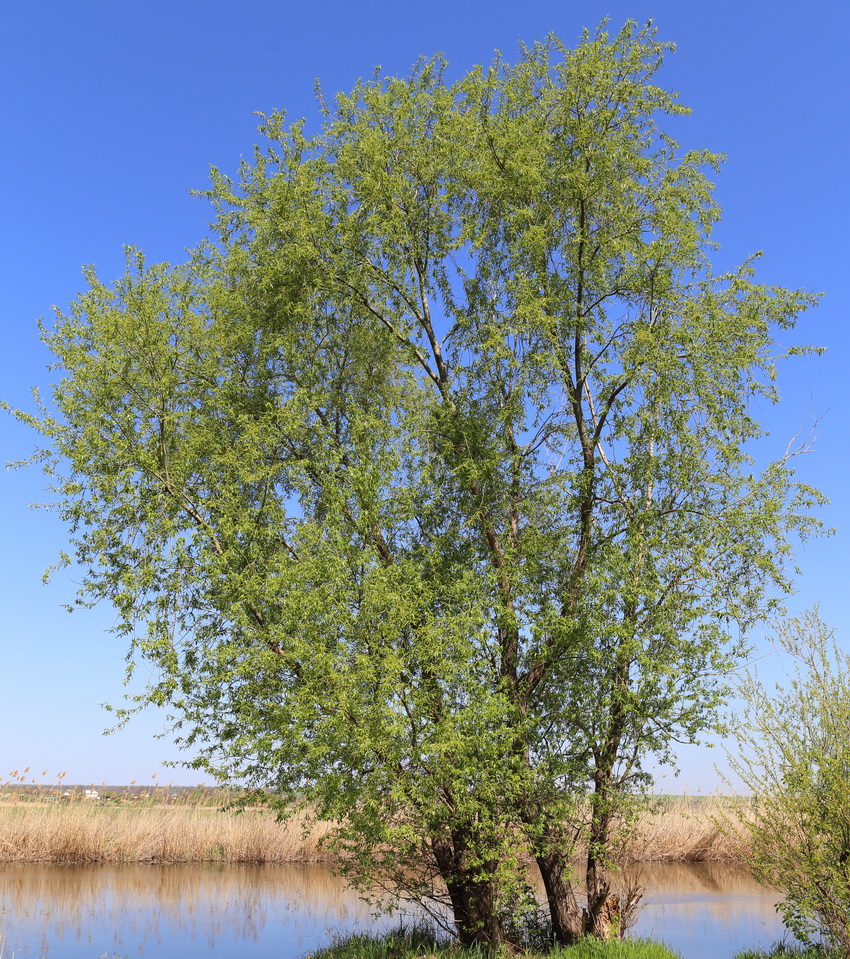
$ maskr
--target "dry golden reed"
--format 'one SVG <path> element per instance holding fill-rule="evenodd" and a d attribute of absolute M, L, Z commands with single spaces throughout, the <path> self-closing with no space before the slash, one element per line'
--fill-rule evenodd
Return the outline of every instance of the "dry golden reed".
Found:
<path fill-rule="evenodd" d="M 250 807 L 238 813 L 210 806 L 208 794 L 191 803 L 144 801 L 103 802 L 80 799 L 65 802 L 56 797 L 32 796 L 25 799 L 7 793 L 0 798 L 0 862 L 99 863 L 330 863 L 333 857 L 320 843 L 331 827 L 322 823 L 308 824 L 302 814 L 280 824 L 268 809 Z M 747 812 L 745 803 L 720 796 L 697 801 L 684 798 L 666 799 L 655 811 L 645 814 L 623 846 L 620 857 L 625 862 L 741 862 L 747 850 L 739 825 Z"/>
<path fill-rule="evenodd" d="M 749 813 L 746 801 L 722 796 L 711 796 L 703 798 L 673 797 L 660 803 L 657 809 L 645 814 L 624 846 L 623 859 L 636 862 L 743 862 L 747 852 L 747 843 L 742 825 Z"/>
<path fill-rule="evenodd" d="M 266 863 L 321 862 L 329 860 L 320 847 L 320 837 L 328 830 L 319 825 L 304 832 L 304 819 L 298 816 L 283 826 L 267 811 L 250 809 L 240 813 L 224 812 L 214 809 L 179 806 L 101 805 L 96 802 L 52 804 L 31 803 L 0 806 L 0 862 L 104 863 L 182 863 L 197 862 Z"/>

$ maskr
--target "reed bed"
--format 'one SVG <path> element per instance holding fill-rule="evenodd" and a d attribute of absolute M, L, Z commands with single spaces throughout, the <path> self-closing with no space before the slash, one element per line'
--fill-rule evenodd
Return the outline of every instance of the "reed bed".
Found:
<path fill-rule="evenodd" d="M 209 794 L 198 794 L 193 804 L 177 802 L 174 796 L 147 797 L 139 801 L 61 800 L 55 796 L 0 794 L 0 862 L 99 863 L 333 863 L 333 857 L 321 844 L 331 827 L 323 823 L 309 823 L 303 814 L 279 824 L 269 809 L 249 807 L 240 812 L 222 811 L 223 800 L 213 805 Z M 747 803 L 720 797 L 697 801 L 682 798 L 666 800 L 644 815 L 622 847 L 619 858 L 624 862 L 742 862 L 747 850 L 741 825 L 747 813 Z"/>
<path fill-rule="evenodd" d="M 744 825 L 750 814 L 747 801 L 719 795 L 698 799 L 679 797 L 665 800 L 643 815 L 632 834 L 624 844 L 622 858 L 627 861 L 642 862 L 741 862 L 747 857 L 748 845 Z"/>
<path fill-rule="evenodd" d="M 321 836 L 329 830 L 325 825 L 307 827 L 303 817 L 297 816 L 285 825 L 278 824 L 269 811 L 249 809 L 237 814 L 207 808 L 104 805 L 82 802 L 65 804 L 26 804 L 0 807 L 0 862 L 103 863 L 316 863 L 329 861 L 320 844 Z"/>

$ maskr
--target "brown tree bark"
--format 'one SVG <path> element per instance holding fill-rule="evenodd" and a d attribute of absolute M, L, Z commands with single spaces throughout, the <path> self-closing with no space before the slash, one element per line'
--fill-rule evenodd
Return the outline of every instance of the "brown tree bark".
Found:
<path fill-rule="evenodd" d="M 619 897 L 610 895 L 610 885 L 606 858 L 610 839 L 611 815 L 607 807 L 608 797 L 606 787 L 607 776 L 601 775 L 597 777 L 597 790 L 591 818 L 591 823 L 586 864 L 585 883 L 587 899 L 584 922 L 585 935 L 603 939 L 622 936 Z"/>
<path fill-rule="evenodd" d="M 454 921 L 459 941 L 466 946 L 483 946 L 489 951 L 496 951 L 506 940 L 498 903 L 498 886 L 495 876 L 495 869 L 489 871 L 478 863 L 473 871 L 467 862 L 469 843 L 462 829 L 454 829 L 449 838 L 432 840 L 432 847 L 438 869 L 446 887 L 452 907 Z"/>
<path fill-rule="evenodd" d="M 569 870 L 569 863 L 559 851 L 551 851 L 537 855 L 536 859 L 546 893 L 553 935 L 558 945 L 569 946 L 577 942 L 585 932 L 582 913 L 575 896 L 572 885 L 565 875 L 565 870 Z"/>

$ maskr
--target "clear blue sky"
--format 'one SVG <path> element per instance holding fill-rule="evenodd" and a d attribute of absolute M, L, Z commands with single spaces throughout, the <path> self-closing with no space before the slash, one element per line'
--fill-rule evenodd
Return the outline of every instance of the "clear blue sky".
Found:
<path fill-rule="evenodd" d="M 570 44 L 607 14 L 616 29 L 625 19 L 656 20 L 660 38 L 678 43 L 662 74 L 662 83 L 680 92 L 694 114 L 672 130 L 684 145 L 706 147 L 729 156 L 716 191 L 725 211 L 716 263 L 731 266 L 756 249 L 766 251 L 759 273 L 764 280 L 826 293 L 822 303 L 798 328 L 797 340 L 827 346 L 827 356 L 790 363 L 781 370 L 782 405 L 764 412 L 773 434 L 765 449 L 779 455 L 808 415 L 821 416 L 816 451 L 799 460 L 800 475 L 822 487 L 832 502 L 823 519 L 838 532 L 801 551 L 796 610 L 820 600 L 823 615 L 850 644 L 850 522 L 848 424 L 848 256 L 850 123 L 850 6 L 845 1 L 719 0 L 703 4 L 681 0 L 453 0 L 284 3 L 271 0 L 150 0 L 135 4 L 111 0 L 9 0 L 0 19 L 0 173 L 4 187 L 0 236 L 0 398 L 28 407 L 30 387 L 49 384 L 48 356 L 37 338 L 36 319 L 68 304 L 83 287 L 80 266 L 91 262 L 105 280 L 121 273 L 123 244 L 139 245 L 150 260 L 178 261 L 202 236 L 211 211 L 188 190 L 205 187 L 210 164 L 232 172 L 257 140 L 255 111 L 281 110 L 316 123 L 315 78 L 327 93 L 346 90 L 380 63 L 386 73 L 404 74 L 419 56 L 444 52 L 455 76 L 499 50 L 512 59 L 519 40 L 531 41 L 553 31 Z M 162 770 L 161 762 L 179 757 L 173 745 L 155 738 L 164 718 L 151 713 L 112 737 L 100 736 L 109 719 L 98 704 L 121 699 L 125 649 L 108 632 L 110 610 L 63 612 L 76 590 L 71 573 L 42 586 L 41 574 L 66 542 L 57 518 L 27 506 L 48 499 L 40 472 L 0 472 L 0 585 L 3 614 L 0 638 L 0 775 L 29 766 L 37 780 L 67 769 L 69 782 L 170 781 L 195 782 L 193 772 Z M 670 791 L 713 789 L 716 752 L 684 750 L 681 777 Z M 0 418 L 0 461 L 17 460 L 31 453 L 35 439 L 4 414 Z M 781 663 L 768 659 L 767 670 L 781 671 Z"/>

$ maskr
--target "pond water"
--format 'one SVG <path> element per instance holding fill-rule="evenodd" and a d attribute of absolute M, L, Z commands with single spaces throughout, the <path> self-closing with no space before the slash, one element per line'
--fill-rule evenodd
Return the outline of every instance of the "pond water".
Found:
<path fill-rule="evenodd" d="M 150 959 L 296 959 L 329 942 L 333 933 L 384 927 L 392 920 L 373 921 L 368 907 L 338 879 L 320 866 L 75 866 L 3 864 L 0 868 L 0 952 L 6 959 L 97 959 L 103 955 Z M 759 945 L 766 946 L 783 935 L 774 907 L 778 895 L 755 884 L 742 867 L 713 864 L 641 866 L 646 894 L 635 933 L 661 939 L 687 959 L 730 959 L 737 949 Z"/>
<path fill-rule="evenodd" d="M 768 947 L 784 936 L 785 931 L 774 906 L 781 898 L 780 894 L 755 883 L 745 866 L 703 863 L 699 864 L 655 864 L 642 867 L 645 890 L 644 906 L 633 933 L 663 941 L 685 959 L 729 959 L 743 948 Z"/>

